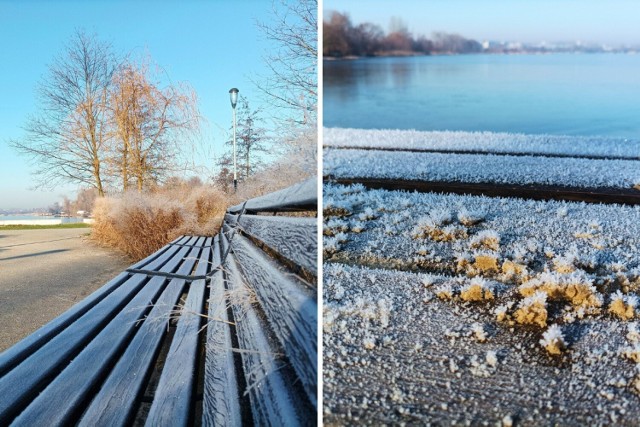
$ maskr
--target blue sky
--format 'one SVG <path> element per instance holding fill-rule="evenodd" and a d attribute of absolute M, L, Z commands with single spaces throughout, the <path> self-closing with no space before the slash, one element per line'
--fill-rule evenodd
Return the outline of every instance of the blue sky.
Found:
<path fill-rule="evenodd" d="M 410 31 L 416 34 L 430 35 L 433 31 L 445 31 L 480 40 L 536 42 L 575 41 L 640 45 L 640 1 L 634 0 L 430 0 L 368 0 L 325 0 L 323 4 L 324 12 L 332 10 L 349 13 L 354 23 L 369 22 L 380 24 L 387 32 L 391 15 L 401 17 L 408 25 Z"/>
<path fill-rule="evenodd" d="M 28 115 L 37 113 L 35 90 L 38 82 L 45 74 L 49 63 L 62 52 L 65 44 L 76 28 L 83 28 L 112 43 L 116 51 L 123 53 L 148 53 L 155 62 L 164 68 L 172 81 L 185 81 L 192 85 L 199 95 L 201 112 L 210 124 L 206 137 L 215 154 L 221 154 L 226 131 L 231 123 L 232 117 L 228 91 L 232 87 L 238 87 L 241 94 L 248 98 L 253 109 L 263 104 L 260 93 L 249 78 L 268 74 L 261 58 L 270 46 L 256 26 L 256 21 L 269 21 L 272 2 L 267 0 L 219 1 L 60 1 L 0 0 L 0 209 L 44 207 L 59 200 L 62 193 L 75 198 L 76 185 L 67 186 L 48 191 L 33 191 L 34 182 L 26 159 L 17 155 L 6 143 L 8 139 L 19 138 Z"/>

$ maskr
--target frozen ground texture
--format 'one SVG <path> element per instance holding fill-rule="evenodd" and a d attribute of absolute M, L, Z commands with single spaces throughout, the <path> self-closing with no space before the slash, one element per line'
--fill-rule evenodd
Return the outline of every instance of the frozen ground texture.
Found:
<path fill-rule="evenodd" d="M 640 140 L 631 140 L 622 138 L 561 136 L 547 135 L 532 135 L 505 133 L 448 131 L 384 130 L 324 128 L 323 144 L 328 147 L 379 148 L 422 150 L 462 151 L 495 153 L 516 153 L 600 157 L 613 157 L 640 158 Z"/>
<path fill-rule="evenodd" d="M 604 424 L 634 425 L 640 417 L 640 335 L 638 328 L 637 296 L 640 289 L 638 247 L 640 243 L 640 207 L 413 193 L 366 189 L 360 185 L 348 186 L 324 185 L 324 383 L 325 423 L 330 424 L 432 423 L 441 424 L 593 425 Z"/>
<path fill-rule="evenodd" d="M 372 150 L 346 149 L 324 149 L 324 175 L 336 178 L 371 178 L 397 180 L 504 184 L 527 185 L 549 185 L 586 188 L 607 187 L 630 189 L 640 184 L 640 160 L 615 160 L 571 158 L 477 154 L 395 152 Z"/>

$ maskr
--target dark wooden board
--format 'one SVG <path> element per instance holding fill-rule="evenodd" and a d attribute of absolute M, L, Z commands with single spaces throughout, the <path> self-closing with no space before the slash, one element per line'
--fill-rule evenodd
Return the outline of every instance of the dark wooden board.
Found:
<path fill-rule="evenodd" d="M 38 393 L 67 362 L 97 333 L 105 326 L 107 322 L 123 308 L 127 302 L 143 285 L 146 277 L 136 274 L 84 315 L 17 366 L 0 379 L 0 420 L 6 420 L 17 414 L 20 409 L 34 398 Z"/>
<path fill-rule="evenodd" d="M 135 330 L 134 325 L 149 309 L 150 305 L 164 289 L 167 278 L 155 276 L 136 294 L 131 296 L 127 304 L 73 360 L 28 406 L 14 422 L 18 425 L 62 425 L 73 421 L 73 416 L 81 411 L 92 387 L 96 386 L 111 362 L 121 355 Z M 189 273 L 195 264 L 195 260 L 183 258 L 189 253 L 189 248 L 183 247 L 159 270 L 163 272 L 174 272 L 181 265 L 180 272 Z M 198 249 L 193 249 L 193 255 L 197 257 Z"/>
<path fill-rule="evenodd" d="M 181 310 L 176 331 L 172 341 L 148 417 L 145 425 L 152 426 L 186 426 L 192 424 L 191 413 L 195 393 L 197 368 L 196 363 L 199 337 L 199 333 L 204 320 L 201 315 L 203 311 L 206 285 L 205 280 L 196 280 L 190 284 L 186 302 Z M 205 275 L 211 269 L 211 248 L 206 248 L 200 258 L 195 275 Z"/>
<path fill-rule="evenodd" d="M 283 257 L 317 276 L 317 218 L 288 217 L 280 216 L 274 217 L 268 216 L 242 215 L 239 220 L 243 231 L 260 241 Z M 225 219 L 229 225 L 233 226 L 237 221 L 238 215 L 226 214 Z"/>
<path fill-rule="evenodd" d="M 244 282 L 232 255 L 230 255 L 225 265 L 230 295 L 230 301 L 233 311 L 242 360 L 243 369 L 251 404 L 254 425 L 292 426 L 313 424 L 317 414 L 304 407 L 304 403 L 293 390 L 293 381 L 288 381 L 283 375 L 284 361 L 278 357 L 279 348 L 272 346 L 267 335 L 268 328 L 260 318 L 251 303 L 251 296 L 247 286 Z"/>
<path fill-rule="evenodd" d="M 528 151 L 512 152 L 506 151 L 458 150 L 435 149 L 423 147 L 409 148 L 382 147 L 370 146 L 342 146 L 324 145 L 323 149 L 341 150 L 351 150 L 355 149 L 359 150 L 372 151 L 406 152 L 427 153 L 458 154 L 492 155 L 495 156 L 517 156 L 563 158 L 575 158 L 601 160 L 640 160 L 640 156 L 603 155 L 591 154 L 593 155 L 581 154 L 545 153 L 544 152 Z"/>
<path fill-rule="evenodd" d="M 254 290 L 271 326 L 300 379 L 309 401 L 315 404 L 317 397 L 317 295 L 295 276 L 282 271 L 276 262 L 254 246 L 243 236 L 236 234 L 231 241 L 234 257 L 248 283 L 250 288 Z"/>
<path fill-rule="evenodd" d="M 208 314 L 207 336 L 205 350 L 205 373 L 203 403 L 203 415 L 202 422 L 203 426 L 217 426 L 224 425 L 234 427 L 238 427 L 242 425 L 239 399 L 231 336 L 223 278 L 223 274 L 221 269 L 214 274 L 210 283 L 210 292 Z M 216 236 L 214 245 L 213 266 L 220 264 L 221 256 L 219 236 Z"/>
<path fill-rule="evenodd" d="M 640 204 L 640 191 L 633 189 L 607 188 L 585 188 L 544 185 L 521 185 L 486 183 L 440 182 L 430 182 L 403 180 L 390 180 L 367 178 L 342 178 L 336 179 L 328 175 L 324 181 L 347 185 L 360 183 L 369 188 L 378 189 L 396 190 L 481 195 L 492 197 L 510 197 L 540 200 L 562 200 L 592 203 L 599 203 L 635 205 Z"/>
<path fill-rule="evenodd" d="M 15 366 L 21 361 L 25 359 L 40 347 L 49 341 L 57 334 L 83 315 L 121 285 L 131 276 L 126 273 L 121 273 L 116 277 L 61 315 L 51 321 L 15 345 L 0 354 L 0 376 L 4 375 L 7 371 Z M 130 268 L 139 268 L 157 259 L 167 251 L 170 247 L 164 247 L 155 253 L 135 264 Z M 188 239 L 183 237 L 175 240 L 175 242 L 186 242 Z"/>
<path fill-rule="evenodd" d="M 144 390 L 145 379 L 152 366 L 156 353 L 167 330 L 169 318 L 177 303 L 184 288 L 185 281 L 181 279 L 172 279 L 165 290 L 157 301 L 120 359 L 83 415 L 79 425 L 83 426 L 106 425 L 129 425 L 134 413 L 136 400 Z M 189 260 L 178 270 L 178 274 L 189 274 L 193 264 L 193 260 Z M 191 250 L 187 258 L 197 257 L 197 250 Z M 206 244 L 205 239 L 201 237 L 195 245 Z"/>
<path fill-rule="evenodd" d="M 267 211 L 293 209 L 312 210 L 316 210 L 317 202 L 317 177 L 312 177 L 290 187 L 256 198 L 247 201 L 245 207 L 246 211 Z M 228 213 L 240 213 L 243 207 L 242 203 L 227 209 Z"/>

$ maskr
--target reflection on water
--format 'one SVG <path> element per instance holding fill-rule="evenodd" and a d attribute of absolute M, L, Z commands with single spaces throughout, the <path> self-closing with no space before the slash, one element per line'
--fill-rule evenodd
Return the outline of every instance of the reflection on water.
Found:
<path fill-rule="evenodd" d="M 558 54 L 554 55 L 474 55 L 392 58 L 374 58 L 346 61 L 324 61 L 324 125 L 331 127 L 396 128 L 430 130 L 473 130 L 580 135 L 610 135 L 640 138 L 640 55 L 600 54 Z"/>

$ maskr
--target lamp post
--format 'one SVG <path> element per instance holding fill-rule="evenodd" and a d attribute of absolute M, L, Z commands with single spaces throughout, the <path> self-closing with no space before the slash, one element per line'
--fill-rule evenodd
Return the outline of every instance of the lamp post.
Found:
<path fill-rule="evenodd" d="M 234 192 L 238 191 L 237 190 L 237 174 L 236 151 L 236 108 L 239 90 L 237 88 L 233 88 L 229 90 L 230 95 L 230 99 L 233 112 L 233 170 L 234 178 L 233 176 Z"/>

